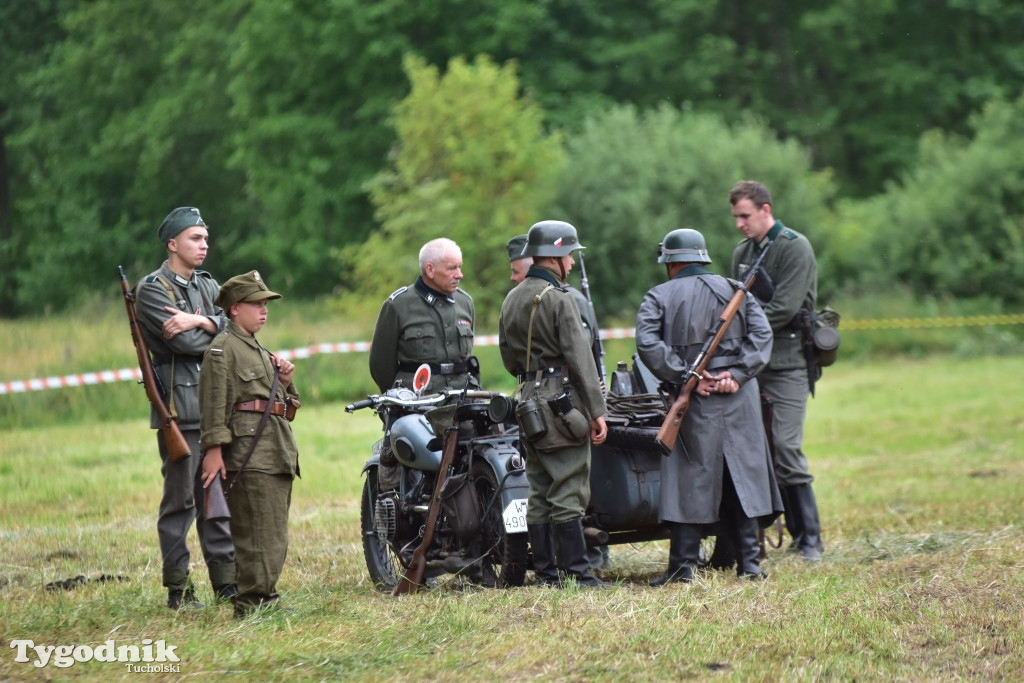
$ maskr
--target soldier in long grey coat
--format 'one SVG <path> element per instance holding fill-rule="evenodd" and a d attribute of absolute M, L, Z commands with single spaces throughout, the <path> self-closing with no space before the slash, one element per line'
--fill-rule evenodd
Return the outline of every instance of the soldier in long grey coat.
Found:
<path fill-rule="evenodd" d="M 670 554 L 667 572 L 650 583 L 654 586 L 689 581 L 698 559 L 703 529 L 721 518 L 737 552 L 737 575 L 760 579 L 767 576 L 759 566 L 758 517 L 766 524 L 782 510 L 761 415 L 756 376 L 769 361 L 773 335 L 761 308 L 749 296 L 731 323 L 692 395 L 672 453 L 662 461 L 659 518 L 670 527 Z M 693 362 L 721 313 L 734 295 L 736 284 L 723 277 L 710 273 L 704 266 L 711 263 L 702 234 L 694 230 L 676 230 L 669 233 L 660 247 L 659 263 L 666 263 L 669 280 L 647 292 L 637 314 L 636 343 L 641 360 L 658 379 L 677 385 L 686 383 L 685 370 Z"/>

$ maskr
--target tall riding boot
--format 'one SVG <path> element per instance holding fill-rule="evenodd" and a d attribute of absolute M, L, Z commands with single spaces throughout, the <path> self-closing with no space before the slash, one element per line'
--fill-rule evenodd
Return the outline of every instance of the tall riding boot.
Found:
<path fill-rule="evenodd" d="M 534 573 L 538 586 L 561 587 L 555 560 L 555 555 L 552 526 L 549 522 L 540 524 L 528 524 L 527 527 L 532 553 Z"/>
<path fill-rule="evenodd" d="M 800 543 L 803 532 L 802 522 L 795 504 L 789 487 L 780 486 L 779 489 L 783 504 L 784 510 L 784 519 L 786 528 L 792 539 L 791 544 L 787 547 L 787 552 L 795 552 L 799 551 Z"/>
<path fill-rule="evenodd" d="M 810 484 L 803 484 L 789 487 L 790 500 L 796 512 L 802 527 L 802 532 L 799 543 L 799 549 L 802 559 L 810 561 L 819 561 L 825 548 L 821 536 L 820 521 L 815 497 Z"/>
<path fill-rule="evenodd" d="M 752 580 L 767 578 L 768 574 L 760 568 L 759 563 L 760 548 L 758 541 L 758 525 L 756 520 L 748 516 L 740 509 L 733 512 L 730 526 L 737 557 L 737 576 L 746 577 Z"/>
<path fill-rule="evenodd" d="M 579 586 L 600 588 L 611 587 L 609 583 L 601 581 L 592 574 L 584 536 L 581 517 L 571 520 L 553 524 L 554 533 L 557 539 L 556 555 L 558 568 L 568 576 L 574 578 Z"/>
<path fill-rule="evenodd" d="M 669 525 L 670 537 L 669 562 L 665 573 L 648 582 L 651 587 L 660 587 L 672 582 L 687 583 L 692 582 L 693 570 L 697 565 L 699 560 L 701 536 L 701 526 L 690 524 L 670 522 L 665 523 Z"/>

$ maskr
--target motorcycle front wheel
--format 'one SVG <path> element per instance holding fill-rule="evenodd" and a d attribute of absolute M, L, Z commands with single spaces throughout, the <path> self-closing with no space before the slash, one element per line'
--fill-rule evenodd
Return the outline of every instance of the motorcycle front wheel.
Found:
<path fill-rule="evenodd" d="M 378 471 L 375 466 L 367 471 L 362 497 L 360 521 L 364 557 L 370 577 L 377 589 L 386 592 L 393 591 L 400 579 L 403 571 L 401 563 L 389 544 L 378 536 L 375 524 L 375 507 L 378 496 Z"/>
<path fill-rule="evenodd" d="M 527 533 L 506 533 L 500 496 L 498 492 L 498 481 L 492 469 L 484 462 L 476 461 L 473 465 L 473 480 L 482 517 L 481 541 L 483 550 L 482 569 L 484 584 L 502 588 L 522 586 L 525 580 L 527 560 Z"/>

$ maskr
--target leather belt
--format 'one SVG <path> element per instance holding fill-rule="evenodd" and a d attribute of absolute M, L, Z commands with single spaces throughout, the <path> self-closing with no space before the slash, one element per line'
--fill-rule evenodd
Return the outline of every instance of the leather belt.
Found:
<path fill-rule="evenodd" d="M 433 374 L 447 375 L 462 374 L 469 371 L 469 365 L 465 362 L 454 362 L 452 363 L 425 363 L 430 369 Z M 398 370 L 405 372 L 414 372 L 423 364 L 409 363 L 399 363 Z"/>
<path fill-rule="evenodd" d="M 233 407 L 236 412 L 250 412 L 263 413 L 266 409 L 268 401 L 260 399 L 237 403 Z M 285 417 L 290 421 L 294 419 L 296 407 L 286 402 L 274 402 L 270 412 L 274 415 Z"/>
<path fill-rule="evenodd" d="M 532 381 L 539 381 L 546 378 L 557 377 L 563 376 L 563 368 L 559 367 L 552 367 L 539 370 L 526 372 L 518 375 L 518 380 L 520 383 L 524 383 Z"/>

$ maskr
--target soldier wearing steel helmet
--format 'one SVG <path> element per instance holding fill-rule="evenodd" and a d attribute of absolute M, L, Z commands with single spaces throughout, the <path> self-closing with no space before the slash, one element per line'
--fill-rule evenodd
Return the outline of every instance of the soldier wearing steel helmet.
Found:
<path fill-rule="evenodd" d="M 599 587 L 608 585 L 592 575 L 581 519 L 589 502 L 590 444 L 601 445 L 607 437 L 606 407 L 578 305 L 566 287 L 566 279 L 575 262 L 571 253 L 582 248 L 574 226 L 562 221 L 544 221 L 531 226 L 523 254 L 534 259 L 522 283 L 513 288 L 502 305 L 499 323 L 499 346 L 504 368 L 519 380 L 521 388 L 520 407 L 536 408 L 541 417 L 540 428 L 524 429 L 524 417 L 520 417 L 521 434 L 526 448 L 526 472 L 530 485 L 527 524 L 533 554 L 535 574 L 542 585 L 561 586 L 558 570 L 581 586 Z"/>
<path fill-rule="evenodd" d="M 747 297 L 726 331 L 692 397 L 672 453 L 662 460 L 659 517 L 670 529 L 669 563 L 665 573 L 650 582 L 653 587 L 673 582 L 689 582 L 699 558 L 701 537 L 708 525 L 721 521 L 736 550 L 738 575 L 755 579 L 767 576 L 759 566 L 758 517 L 766 525 L 782 510 L 761 415 L 756 375 L 765 367 L 771 354 L 772 334 L 764 313 L 752 297 Z M 659 247 L 658 262 L 666 264 L 668 281 L 646 292 L 637 314 L 636 341 L 640 360 L 661 380 L 679 386 L 686 381 L 685 372 L 699 352 L 738 284 L 708 271 L 705 266 L 711 263 L 702 234 L 695 230 L 683 229 L 670 232 Z"/>

